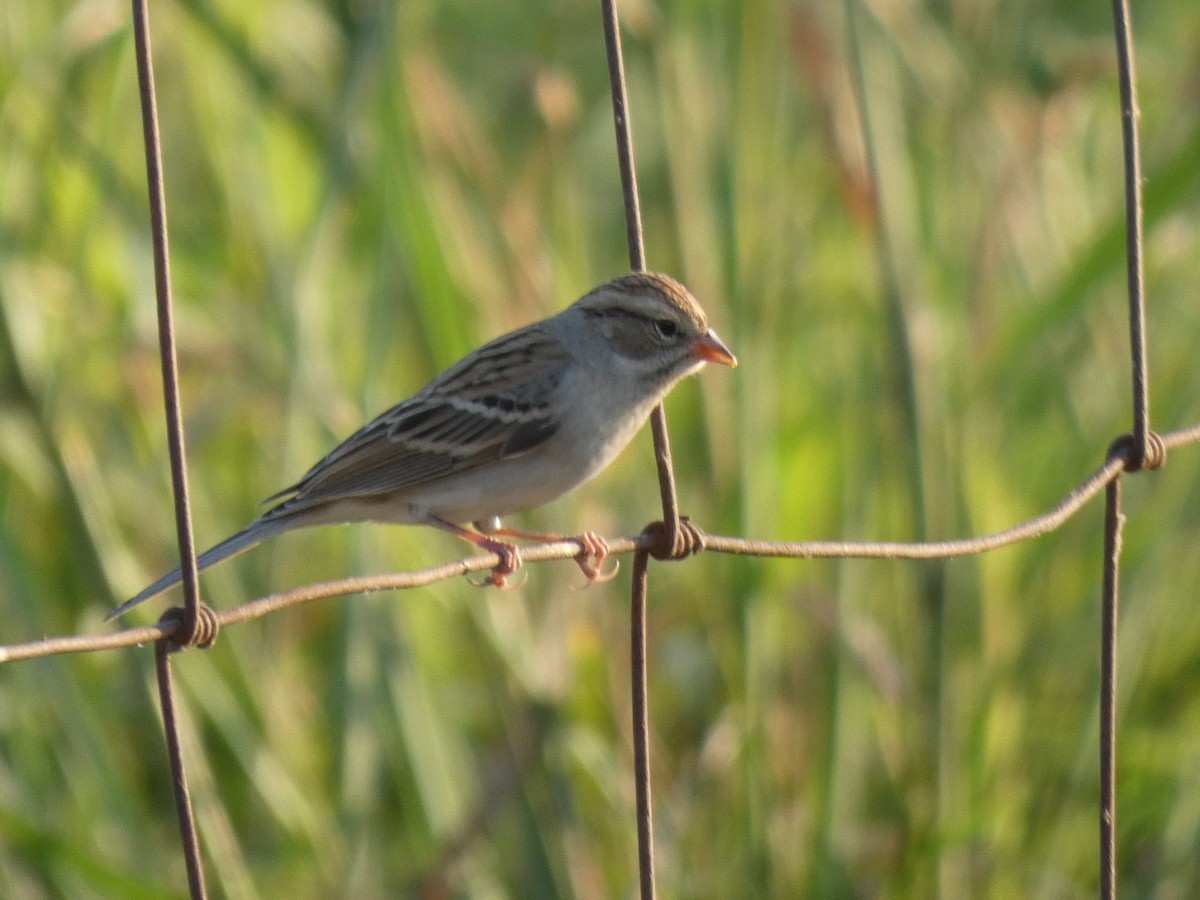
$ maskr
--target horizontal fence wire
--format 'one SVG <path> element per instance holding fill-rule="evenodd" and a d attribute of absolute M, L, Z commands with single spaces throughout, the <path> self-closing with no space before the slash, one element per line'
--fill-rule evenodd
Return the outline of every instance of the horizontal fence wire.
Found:
<path fill-rule="evenodd" d="M 917 543 L 878 541 L 771 541 L 704 533 L 702 549 L 707 552 L 772 558 L 823 559 L 933 560 L 973 556 L 1053 532 L 1070 519 L 1125 469 L 1128 464 L 1121 447 L 1051 510 L 1006 529 L 976 537 Z M 216 622 L 222 627 L 255 620 L 279 611 L 317 601 L 346 596 L 422 587 L 495 567 L 499 560 L 496 554 L 485 553 L 413 571 L 330 580 L 275 593 L 214 613 Z M 168 622 L 104 634 L 55 637 L 11 645 L 0 645 L 0 663 L 71 653 L 118 649 L 139 645 L 174 634 L 178 627 Z M 522 561 L 532 563 L 579 558 L 585 551 L 584 544 L 573 539 L 521 548 Z M 641 549 L 652 551 L 662 546 L 658 533 L 606 538 L 612 556 L 626 555 Z M 1169 450 L 1200 443 L 1200 424 L 1161 435 L 1163 448 Z"/>
<path fill-rule="evenodd" d="M 1168 451 L 1200 442 L 1200 424 L 1159 435 L 1150 429 L 1142 253 L 1142 202 L 1133 47 L 1127 0 L 1112 0 L 1121 99 L 1126 199 L 1126 252 L 1133 395 L 1133 431 L 1112 444 L 1103 462 L 1051 510 L 1002 530 L 981 536 L 929 542 L 776 541 L 707 534 L 679 515 L 665 416 L 660 405 L 651 418 L 664 519 L 635 536 L 608 539 L 611 555 L 634 553 L 631 599 L 631 668 L 640 892 L 645 900 L 654 896 L 652 807 L 650 785 L 646 610 L 649 558 L 679 559 L 698 551 L 777 558 L 938 559 L 971 556 L 1041 536 L 1062 526 L 1102 490 L 1106 493 L 1101 638 L 1100 882 L 1102 898 L 1115 898 L 1116 645 L 1121 527 L 1120 479 L 1123 472 L 1160 467 Z M 158 624 L 105 634 L 56 637 L 0 647 L 0 663 L 64 654 L 122 648 L 154 642 L 160 701 L 191 897 L 205 897 L 205 888 L 180 739 L 170 665 L 171 653 L 180 648 L 210 645 L 220 627 L 242 623 L 320 599 L 420 587 L 497 566 L 496 554 L 482 554 L 411 572 L 340 579 L 268 595 L 218 613 L 201 605 L 190 521 L 170 282 L 165 200 L 145 0 L 132 0 L 135 46 L 143 118 L 165 410 L 186 606 L 165 615 Z M 601 0 L 631 269 L 645 269 L 645 259 L 616 0 Z M 564 540 L 522 549 L 525 563 L 582 557 L 589 548 L 579 540 Z"/>

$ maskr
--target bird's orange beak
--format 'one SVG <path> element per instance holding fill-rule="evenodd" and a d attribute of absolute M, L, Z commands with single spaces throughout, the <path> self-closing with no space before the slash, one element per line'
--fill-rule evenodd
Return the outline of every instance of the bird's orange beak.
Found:
<path fill-rule="evenodd" d="M 737 359 L 711 328 L 705 334 L 697 338 L 690 346 L 689 350 L 693 356 L 705 362 L 715 363 L 728 366 L 732 368 L 737 366 Z"/>

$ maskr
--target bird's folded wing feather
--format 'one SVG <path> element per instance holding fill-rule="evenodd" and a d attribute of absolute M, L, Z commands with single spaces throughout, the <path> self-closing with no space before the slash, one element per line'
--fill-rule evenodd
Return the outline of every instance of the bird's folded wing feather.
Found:
<path fill-rule="evenodd" d="M 379 416 L 332 451 L 292 487 L 267 500 L 284 500 L 273 512 L 290 512 L 338 499 L 390 493 L 497 460 L 530 452 L 549 440 L 560 426 L 550 401 L 571 358 L 559 340 L 535 325 L 492 341 L 439 376 L 422 391 Z"/>

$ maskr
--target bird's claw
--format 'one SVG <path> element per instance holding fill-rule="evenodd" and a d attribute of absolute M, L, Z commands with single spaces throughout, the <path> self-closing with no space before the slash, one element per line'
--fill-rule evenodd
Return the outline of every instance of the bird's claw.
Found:
<path fill-rule="evenodd" d="M 485 577 L 478 581 L 468 580 L 475 587 L 496 587 L 503 590 L 510 590 L 518 588 L 524 585 L 528 576 L 526 572 L 517 584 L 510 584 L 507 579 L 522 568 L 523 563 L 518 546 L 496 541 L 489 541 L 486 549 L 490 550 L 500 556 L 500 561 Z"/>
<path fill-rule="evenodd" d="M 582 548 L 580 555 L 573 558 L 587 580 L 581 589 L 586 589 L 594 583 L 606 583 L 614 579 L 619 570 L 619 561 L 614 559 L 612 570 L 605 572 L 602 568 L 610 550 L 607 540 L 591 531 L 583 533 L 575 538 Z"/>

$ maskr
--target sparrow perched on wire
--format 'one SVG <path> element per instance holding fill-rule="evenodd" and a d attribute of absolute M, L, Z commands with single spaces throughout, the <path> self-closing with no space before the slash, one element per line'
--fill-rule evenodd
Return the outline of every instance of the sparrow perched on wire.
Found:
<path fill-rule="evenodd" d="M 673 385 L 709 362 L 735 367 L 737 360 L 709 326 L 704 312 L 683 284 L 661 273 L 630 273 L 595 288 L 562 312 L 493 340 L 463 358 L 411 397 L 380 415 L 333 450 L 294 485 L 264 501 L 275 504 L 241 531 L 197 557 L 202 571 L 285 530 L 316 525 L 369 521 L 436 526 L 500 556 L 485 583 L 501 586 L 522 565 L 518 548 L 500 537 L 557 540 L 565 538 L 501 528 L 499 517 L 546 504 L 597 475 L 631 440 Z M 605 545 L 595 535 L 577 537 L 585 552 L 579 563 L 590 583 L 600 577 Z M 110 612 L 108 621 L 182 581 L 177 568 Z"/>

